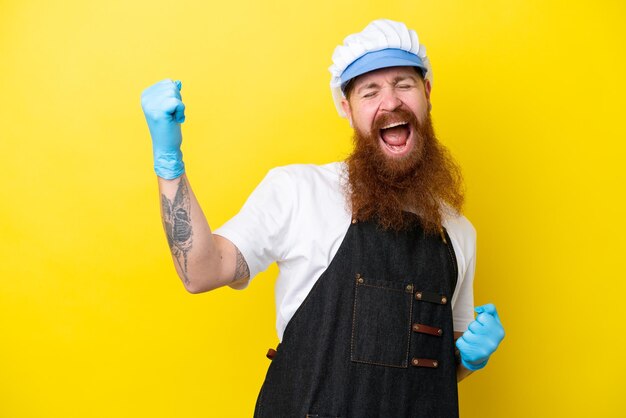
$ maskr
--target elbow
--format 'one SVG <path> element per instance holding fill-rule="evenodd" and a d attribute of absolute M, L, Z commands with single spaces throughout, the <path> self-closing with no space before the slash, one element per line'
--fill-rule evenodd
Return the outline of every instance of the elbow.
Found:
<path fill-rule="evenodd" d="M 179 275 L 184 286 L 187 292 L 191 294 L 197 294 L 205 292 L 207 290 L 196 280 L 192 280 L 187 276 L 186 275 L 182 276 Z"/>
<path fill-rule="evenodd" d="M 207 292 L 221 286 L 215 284 L 213 281 L 203 281 L 205 282 L 195 280 L 191 280 L 183 278 L 183 282 L 184 286 L 188 293 L 193 294 L 198 294 Z"/>
<path fill-rule="evenodd" d="M 203 289 L 192 283 L 184 283 L 185 288 L 189 294 L 197 294 L 206 292 L 207 291 Z"/>

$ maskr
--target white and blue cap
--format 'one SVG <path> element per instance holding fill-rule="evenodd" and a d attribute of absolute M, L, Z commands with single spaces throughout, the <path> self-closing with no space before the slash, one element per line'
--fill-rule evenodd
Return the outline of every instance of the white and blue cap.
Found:
<path fill-rule="evenodd" d="M 330 85 L 335 105 L 340 116 L 346 117 L 340 101 L 345 97 L 344 89 L 351 80 L 360 75 L 377 69 L 398 66 L 411 66 L 419 68 L 423 76 L 432 83 L 432 69 L 424 46 L 420 45 L 416 32 L 407 28 L 405 24 L 386 19 L 379 19 L 370 23 L 362 32 L 350 35 L 344 39 L 344 44 L 336 47 L 332 57 L 333 63 L 329 68 L 331 75 L 331 81 Z"/>

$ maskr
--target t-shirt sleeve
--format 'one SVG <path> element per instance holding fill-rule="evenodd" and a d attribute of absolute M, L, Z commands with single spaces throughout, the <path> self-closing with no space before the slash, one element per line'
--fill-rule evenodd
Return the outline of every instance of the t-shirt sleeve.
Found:
<path fill-rule="evenodd" d="M 284 169 L 274 168 L 269 172 L 251 194 L 239 212 L 222 226 L 213 232 L 230 240 L 239 250 L 248 264 L 251 279 L 261 272 L 266 270 L 273 262 L 283 259 L 288 248 L 287 235 L 292 216 L 295 198 L 293 185 L 290 176 Z"/>
<path fill-rule="evenodd" d="M 474 305 L 473 286 L 476 263 L 476 230 L 467 218 L 461 215 L 453 216 L 447 218 L 445 223 L 452 240 L 456 256 L 459 269 L 459 275 L 452 303 L 453 309 L 453 323 L 454 331 L 461 332 L 466 331 L 469 325 L 474 319 Z"/>
<path fill-rule="evenodd" d="M 471 253 L 469 261 L 466 267 L 464 278 L 458 290 L 458 296 L 455 303 L 453 313 L 453 325 L 454 331 L 461 332 L 465 332 L 468 328 L 469 324 L 474 320 L 474 313 L 473 282 L 475 270 L 475 249 L 472 255 Z"/>

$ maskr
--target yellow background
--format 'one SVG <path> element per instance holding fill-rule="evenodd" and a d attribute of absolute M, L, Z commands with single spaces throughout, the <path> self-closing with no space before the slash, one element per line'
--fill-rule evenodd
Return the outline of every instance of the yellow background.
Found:
<path fill-rule="evenodd" d="M 624 143 L 626 4 L 622 1 L 333 1 L 241 1 L 237 2 L 167 1 L 4 1 L 0 2 L 0 417 L 249 417 L 269 363 L 264 353 L 275 344 L 273 289 L 275 267 L 257 277 L 242 293 L 227 288 L 200 295 L 187 294 L 175 273 L 161 225 L 156 177 L 153 173 L 150 138 L 140 106 L 140 91 L 163 78 L 181 78 L 187 111 L 183 147 L 188 176 L 212 227 L 217 227 L 234 214 L 270 167 L 293 163 L 323 163 L 344 158 L 351 148 L 350 127 L 336 113 L 330 96 L 328 67 L 333 49 L 347 34 L 362 30 L 371 19 L 384 17 L 407 22 L 426 45 L 434 68 L 433 115 L 436 131 L 463 166 L 468 195 L 466 213 L 478 231 L 478 263 L 475 285 L 475 304 L 495 302 L 508 335 L 486 368 L 459 384 L 462 417 L 626 417 L 624 310 Z"/>

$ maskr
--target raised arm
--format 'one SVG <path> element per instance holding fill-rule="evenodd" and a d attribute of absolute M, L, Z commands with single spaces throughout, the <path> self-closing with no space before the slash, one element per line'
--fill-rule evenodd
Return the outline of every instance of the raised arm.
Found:
<path fill-rule="evenodd" d="M 237 248 L 229 240 L 213 234 L 192 189 L 184 170 L 180 148 L 182 141 L 180 125 L 185 119 L 184 112 L 185 108 L 180 95 L 181 83 L 167 79 L 160 82 L 146 89 L 142 94 L 142 106 L 150 131 L 153 146 L 154 168 L 157 174 L 160 196 L 162 220 L 175 268 L 185 287 L 190 293 L 198 293 L 208 291 L 226 285 L 236 288 L 242 288 L 246 286 L 249 276 L 248 266 Z"/>
<path fill-rule="evenodd" d="M 218 235 L 213 235 L 202 210 L 192 190 L 186 174 L 172 180 L 158 178 L 161 203 L 161 214 L 164 228 L 174 264 L 177 272 L 187 290 L 192 293 L 198 293 L 208 291 L 225 285 L 229 285 L 234 288 L 242 288 L 246 286 L 249 276 L 248 266 L 236 246 L 226 239 Z"/>

